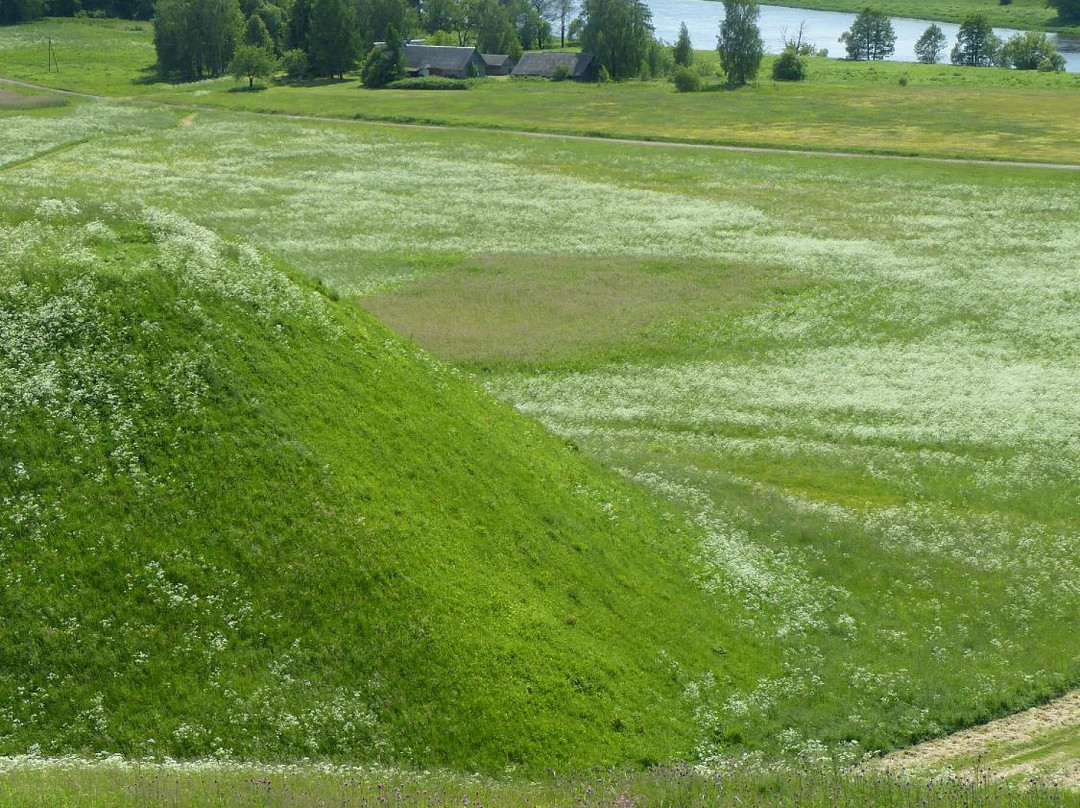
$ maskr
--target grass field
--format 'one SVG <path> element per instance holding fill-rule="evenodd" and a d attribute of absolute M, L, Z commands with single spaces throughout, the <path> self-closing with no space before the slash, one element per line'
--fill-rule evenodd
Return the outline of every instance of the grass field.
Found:
<path fill-rule="evenodd" d="M 355 80 L 298 86 L 273 85 L 255 93 L 241 91 L 231 78 L 175 86 L 156 82 L 150 27 L 142 23 L 61 20 L 8 29 L 0 38 L 4 76 L 85 92 L 186 105 L 291 114 L 667 140 L 809 149 L 1080 163 L 1080 140 L 1073 111 L 1080 88 L 1080 75 L 887 63 L 867 64 L 831 59 L 811 59 L 809 82 L 779 83 L 766 78 L 751 87 L 730 92 L 715 79 L 712 92 L 677 94 L 668 82 L 635 82 L 613 85 L 489 80 L 466 92 L 364 91 Z M 49 36 L 62 62 L 60 74 L 46 72 L 43 52 Z M 700 52 L 699 59 L 716 62 L 716 52 Z"/>
<path fill-rule="evenodd" d="M 390 491 L 437 492 L 430 501 L 381 502 L 376 515 L 386 530 L 412 524 L 402 557 L 429 576 L 408 591 L 413 623 L 393 623 L 401 604 L 384 603 L 389 634 L 373 643 L 375 657 L 332 650 L 289 662 L 343 678 L 295 695 L 332 740 L 338 685 L 373 659 L 440 661 L 412 700 L 363 696 L 395 742 L 385 759 L 484 768 L 562 760 L 640 762 L 682 752 L 714 762 L 745 753 L 832 768 L 1033 705 L 1080 684 L 1077 472 L 1080 468 L 1080 283 L 1076 276 L 1080 191 L 1074 170 L 803 154 L 742 153 L 529 136 L 464 128 L 429 130 L 155 105 L 155 99 L 235 106 L 279 98 L 283 111 L 346 115 L 345 98 L 390 105 L 397 96 L 338 85 L 229 94 L 225 81 L 178 88 L 138 82 L 136 46 L 123 79 L 90 70 L 71 87 L 138 97 L 137 102 L 78 100 L 50 109 L 7 108 L 0 118 L 0 190 L 5 198 L 4 270 L 24 272 L 8 295 L 59 288 L 24 245 L 26 233 L 50 233 L 68 281 L 108 259 L 128 212 L 170 210 L 219 246 L 207 259 L 242 280 L 246 244 L 295 269 L 289 288 L 308 288 L 359 334 L 380 328 L 353 310 L 356 303 L 558 435 L 554 441 L 403 341 L 368 345 L 362 386 L 316 326 L 290 312 L 280 323 L 312 357 L 275 358 L 273 377 L 312 391 L 334 378 L 329 418 L 312 397 L 291 411 L 288 392 L 243 369 L 238 396 L 283 406 L 273 424 L 316 424 L 294 439 L 265 441 L 300 456 L 314 479 L 372 394 L 373 435 L 411 422 L 400 469 L 358 454 L 339 473 Z M 822 61 L 823 71 L 858 70 L 856 78 L 678 97 L 665 85 L 579 86 L 493 82 L 465 93 L 439 93 L 440 115 L 478 116 L 471 99 L 486 99 L 526 129 L 547 103 L 573 131 L 601 99 L 613 134 L 638 110 L 632 134 L 689 137 L 691 122 L 711 102 L 758 108 L 760 116 L 722 130 L 754 142 L 1078 162 L 1068 76 L 1039 87 L 1003 87 L 1013 75 L 989 71 L 983 89 L 947 78 L 901 114 L 886 112 L 933 71 L 900 88 L 894 66 L 857 67 Z M 444 541 L 475 563 L 505 544 L 458 545 L 456 537 L 483 535 L 488 493 L 467 471 L 492 461 L 522 489 L 491 507 L 516 519 L 494 583 L 478 563 L 469 576 L 493 610 L 521 587 L 542 606 L 502 614 L 498 625 L 525 641 L 476 645 L 536 681 L 485 679 L 489 655 L 455 650 L 485 632 L 465 589 L 454 585 L 454 619 L 439 621 L 434 652 L 422 637 L 425 596 L 448 582 L 436 564 Z M 62 715 L 66 735 L 45 727 L 51 679 L 26 696 L 8 679 L 21 724 L 0 748 L 14 754 L 47 737 L 53 751 L 152 751 L 137 724 L 110 735 L 98 724 L 124 697 L 126 679 L 105 694 L 66 681 L 82 705 Z M 215 721 L 241 739 L 260 726 L 279 733 L 267 746 L 237 746 L 240 755 L 296 755 L 307 741 L 270 716 L 230 713 L 228 697 L 202 704 L 189 693 L 168 716 L 174 730 L 184 710 L 215 716 L 186 752 L 187 733 L 159 743 L 178 753 L 211 754 Z M 616 598 L 597 584 L 570 537 L 556 542 L 549 557 L 513 555 L 544 513 L 569 537 L 585 530 L 617 586 L 656 597 L 635 623 L 634 597 Z M 281 521 L 351 519 L 349 489 L 283 488 Z M 147 40 L 145 30 L 51 22 L 0 35 L 13 74 L 31 78 L 28 41 L 51 29 Z M 565 705 L 597 734 L 580 736 L 555 720 L 514 731 L 539 682 L 546 706 Z M 229 662 L 237 678 L 267 661 L 255 636 L 227 634 L 226 612 L 205 618 L 247 654 Z M 25 595 L 46 618 L 24 623 L 33 638 L 66 616 L 47 608 L 68 570 L 56 565 L 47 592 Z M 151 239 L 130 238 L 125 273 L 172 265 Z M 297 557 L 289 568 L 297 581 L 342 574 L 338 556 Z M 220 584 L 218 571 L 169 555 L 170 570 L 208 589 Z M 143 284 L 135 314 L 171 304 L 168 280 Z M 265 333 L 239 315 L 228 283 L 220 318 L 242 337 Z M 792 785 L 797 805 L 834 798 L 834 786 L 817 781 Z M 545 511 L 551 480 L 568 481 L 573 514 Z M 373 369 L 405 351 L 409 370 L 380 383 Z M 651 547 L 671 564 L 656 590 L 648 588 Z M 547 681 L 543 653 L 552 647 L 572 675 Z M 24 414 L 2 437 L 38 436 L 35 418 Z M 65 650 L 66 670 L 85 671 L 93 649 Z M 938 103 L 968 94 L 985 119 Z M 904 804 L 914 795 L 887 784 L 877 804 Z M 625 664 L 604 666 L 607 640 L 625 652 Z M 434 500 L 478 508 L 456 521 Z M 177 517 L 196 540 L 198 520 L 190 504 Z M 367 755 L 314 743 L 313 756 Z M 418 92 L 373 116 L 425 103 Z M 307 493 L 327 508 L 300 518 Z M 392 581 L 394 552 L 374 557 Z M 602 514 L 629 501 L 610 531 Z M 18 663 L 41 679 L 44 668 L 28 655 Z M 129 426 L 104 418 L 120 444 Z M 148 522 L 155 529 L 175 518 L 167 508 Z M 139 446 L 117 456 L 139 468 Z M 106 231 L 81 219 L 100 209 Z M 528 571 L 554 568 L 558 584 Z M 204 468 L 224 462 L 208 446 Z M 263 434 L 255 420 L 234 435 Z M 231 509 L 213 511 L 225 531 Z"/>
<path fill-rule="evenodd" d="M 69 113 L 87 131 L 116 132 L 8 169 L 0 180 L 7 190 L 47 187 L 58 197 L 171 207 L 221 232 L 249 240 L 367 306 L 395 329 L 480 374 L 488 387 L 600 460 L 679 507 L 700 536 L 701 585 L 742 602 L 739 630 L 767 645 L 772 670 L 744 657 L 746 688 L 706 677 L 685 679 L 706 756 L 739 745 L 809 759 L 851 760 L 1027 706 L 1076 684 L 1080 676 L 1072 620 L 1079 606 L 1071 481 L 1077 464 L 1074 258 L 1080 197 L 1072 174 L 1054 171 L 802 156 L 726 154 L 457 131 L 430 132 L 355 125 L 80 105 Z M 35 132 L 39 142 L 73 131 L 67 119 L 28 115 L 6 130 Z"/>

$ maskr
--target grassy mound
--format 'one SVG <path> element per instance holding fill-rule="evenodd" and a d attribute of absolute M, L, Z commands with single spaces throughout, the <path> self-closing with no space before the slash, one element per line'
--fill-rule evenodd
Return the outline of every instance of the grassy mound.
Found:
<path fill-rule="evenodd" d="M 383 759 L 493 770 L 648 760 L 689 753 L 698 739 L 685 690 L 692 680 L 745 685 L 744 665 L 760 671 L 765 659 L 727 628 L 723 605 L 686 584 L 688 552 L 675 523 L 616 478 L 389 333 L 364 314 L 255 253 L 170 214 L 152 211 L 133 217 L 52 200 L 0 218 L 0 753 L 116 751 L 141 755 Z"/>

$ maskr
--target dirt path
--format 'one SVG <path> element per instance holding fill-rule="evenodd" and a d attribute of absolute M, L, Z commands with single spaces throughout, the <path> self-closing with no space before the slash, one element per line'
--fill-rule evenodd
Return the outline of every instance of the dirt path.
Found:
<path fill-rule="evenodd" d="M 423 130 L 441 130 L 450 129 L 539 138 L 629 145 L 641 147 L 688 149 L 753 154 L 775 154 L 808 157 L 822 157 L 848 159 L 869 159 L 993 167 L 1071 171 L 1080 171 L 1080 163 L 1049 163 L 908 155 L 898 155 L 837 151 L 823 151 L 777 147 L 743 146 L 681 141 L 652 140 L 597 136 L 446 124 L 413 124 L 388 121 L 349 119 L 322 116 L 259 112 L 184 104 L 174 104 L 148 99 L 138 99 L 142 102 L 198 112 L 219 113 L 237 112 L 287 120 L 329 122 L 365 126 L 379 126 Z M 125 99 L 52 88 L 42 85 L 0 77 L 0 84 L 7 84 L 100 101 Z"/>
<path fill-rule="evenodd" d="M 974 773 L 1019 777 L 1035 775 L 1051 778 L 1062 785 L 1080 789 L 1080 690 L 1053 702 L 939 739 L 896 752 L 881 759 L 874 767 L 895 773 L 928 773 L 949 768 L 960 774 Z"/>
<path fill-rule="evenodd" d="M 45 91 L 64 96 L 77 97 L 95 100 L 107 100 L 106 96 L 101 96 L 85 93 L 54 88 L 43 85 L 16 80 L 3 77 L 0 77 L 0 84 L 5 84 L 29 89 Z"/>

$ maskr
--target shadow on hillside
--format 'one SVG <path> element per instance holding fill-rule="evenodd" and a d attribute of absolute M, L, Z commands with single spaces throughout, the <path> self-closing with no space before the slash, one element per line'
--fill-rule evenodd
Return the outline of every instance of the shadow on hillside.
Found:
<path fill-rule="evenodd" d="M 283 77 L 275 80 L 275 83 L 281 86 L 287 86 L 301 88 L 310 88 L 326 86 L 330 86 L 355 82 L 355 78 L 340 79 L 335 77 L 331 78 L 322 77 L 318 78 L 291 78 Z"/>
<path fill-rule="evenodd" d="M 716 84 L 704 84 L 699 92 L 707 93 L 735 91 L 743 89 L 747 86 L 753 86 L 751 85 L 735 85 L 725 82 L 721 82 Z"/>
<path fill-rule="evenodd" d="M 131 80 L 132 84 L 138 86 L 145 86 L 163 82 L 177 84 L 182 83 L 178 80 L 170 80 L 160 75 L 156 64 L 152 64 L 139 69 L 139 75 Z"/>

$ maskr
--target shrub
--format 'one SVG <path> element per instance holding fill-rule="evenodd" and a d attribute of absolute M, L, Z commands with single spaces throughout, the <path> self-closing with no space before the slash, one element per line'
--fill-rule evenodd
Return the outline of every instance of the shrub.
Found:
<path fill-rule="evenodd" d="M 772 68 L 772 78 L 777 81 L 803 81 L 806 77 L 806 62 L 797 52 L 794 48 L 786 48 L 776 60 Z"/>
<path fill-rule="evenodd" d="M 674 71 L 673 78 L 675 86 L 677 92 L 698 92 L 701 88 L 701 78 L 699 74 L 688 67 L 681 66 Z"/>
<path fill-rule="evenodd" d="M 289 79 L 301 79 L 307 77 L 309 70 L 308 55 L 302 49 L 292 49 L 285 52 L 282 57 L 282 66 L 286 74 Z"/>
<path fill-rule="evenodd" d="M 469 84 L 466 80 L 435 76 L 398 79 L 385 86 L 389 89 L 404 90 L 465 90 L 469 88 Z"/>
<path fill-rule="evenodd" d="M 370 51 L 361 68 L 361 80 L 364 86 L 370 88 L 381 88 L 396 80 L 403 78 L 404 73 L 399 54 L 387 52 L 376 46 Z"/>
<path fill-rule="evenodd" d="M 552 75 L 552 81 L 564 81 L 570 79 L 572 75 L 570 68 L 565 64 L 559 64 L 555 66 Z"/>
<path fill-rule="evenodd" d="M 601 66 L 598 72 L 597 77 L 597 81 L 600 83 L 610 83 L 612 80 L 610 73 L 605 66 Z"/>
<path fill-rule="evenodd" d="M 909 81 L 908 76 L 905 72 L 899 77 L 898 82 L 899 86 L 906 87 Z"/>
<path fill-rule="evenodd" d="M 654 39 L 649 45 L 641 73 L 643 78 L 660 79 L 670 75 L 676 66 L 671 49 Z"/>
<path fill-rule="evenodd" d="M 1004 46 L 1001 54 L 1003 63 L 1018 70 L 1040 70 L 1046 72 L 1054 72 L 1064 70 L 1065 60 L 1045 34 L 1040 32 L 1017 33 Z"/>

